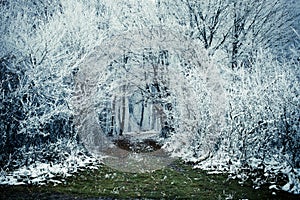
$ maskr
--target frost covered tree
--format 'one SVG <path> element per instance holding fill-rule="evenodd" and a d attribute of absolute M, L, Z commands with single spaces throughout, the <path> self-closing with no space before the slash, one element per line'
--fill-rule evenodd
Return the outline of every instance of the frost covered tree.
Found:
<path fill-rule="evenodd" d="M 208 49 L 211 55 L 215 55 L 215 60 L 226 60 L 226 64 L 230 63 L 232 68 L 236 68 L 241 64 L 251 65 L 251 59 L 256 56 L 256 52 L 261 48 L 266 49 L 271 49 L 276 54 L 280 54 L 287 48 L 286 44 L 290 44 L 294 38 L 291 27 L 296 16 L 299 15 L 299 11 L 293 9 L 289 9 L 290 5 L 286 1 L 278 0 L 274 1 L 268 0 L 227 1 L 213 0 L 205 1 L 179 0 L 177 1 L 163 1 L 169 12 L 169 16 L 173 16 L 173 20 L 180 24 L 184 29 L 186 34 L 199 41 L 204 48 Z"/>
<path fill-rule="evenodd" d="M 237 1 L 233 1 L 232 6 L 233 27 L 231 31 L 231 43 L 230 47 L 232 52 L 231 59 L 232 67 L 235 68 L 240 64 L 251 65 L 252 58 L 256 56 L 260 48 L 270 51 L 275 54 L 282 55 L 282 51 L 286 49 L 286 45 L 291 43 L 294 39 L 294 35 L 292 32 L 291 26 L 297 15 L 299 15 L 299 11 L 295 10 L 293 13 L 289 9 L 289 5 L 284 1 L 279 0 L 277 1 L 252 1 L 250 0 L 241 2 Z"/>
<path fill-rule="evenodd" d="M 227 62 L 223 62 L 221 69 L 224 80 L 222 84 L 226 92 L 225 108 L 226 112 L 224 122 L 218 132 L 210 132 L 209 127 L 209 114 L 214 106 L 210 105 L 211 100 L 206 96 L 206 104 L 201 106 L 194 103 L 195 111 L 200 112 L 194 119 L 201 126 L 187 125 L 188 128 L 200 127 L 198 132 L 193 130 L 191 135 L 178 135 L 171 144 L 171 149 L 188 160 L 198 162 L 206 159 L 199 166 L 212 169 L 217 166 L 221 169 L 234 170 L 227 167 L 233 164 L 238 169 L 251 167 L 257 169 L 261 167 L 275 176 L 282 172 L 289 182 L 283 189 L 299 193 L 298 153 L 299 149 L 297 142 L 299 135 L 297 116 L 299 103 L 298 98 L 298 93 L 299 73 L 296 69 L 299 61 L 277 61 L 276 57 L 287 49 L 282 45 L 294 39 L 295 34 L 290 26 L 293 22 L 283 6 L 284 1 L 255 1 L 239 2 L 233 1 L 226 4 L 222 1 L 208 1 L 204 2 L 188 1 L 179 1 L 166 4 L 173 7 L 172 13 L 174 17 L 183 28 L 183 32 L 195 41 L 200 41 L 203 47 L 208 49 L 213 58 L 222 55 L 228 58 Z M 200 91 L 196 97 L 201 99 L 201 95 L 206 91 L 206 82 L 201 81 L 201 76 L 196 79 L 200 86 L 196 91 Z M 210 142 L 214 144 L 208 150 L 203 147 Z M 211 139 L 210 134 L 218 135 L 219 132 L 221 136 Z M 213 46 L 221 44 L 216 52 Z M 237 71 L 228 70 L 229 66 Z M 285 163 L 280 167 L 276 168 L 280 163 Z M 222 20 L 228 20 L 224 25 Z M 189 23 L 192 18 L 193 26 Z M 215 31 L 213 27 L 220 27 Z M 291 54 L 287 50 L 285 54 Z M 183 101 L 188 102 L 181 97 Z"/>
<path fill-rule="evenodd" d="M 239 153 L 238 157 L 242 165 L 250 166 L 254 165 L 256 167 L 263 166 L 263 169 L 275 174 L 282 173 L 290 179 L 289 182 L 294 184 L 295 188 L 290 188 L 297 192 L 299 186 L 297 182 L 299 174 L 295 173 L 295 177 L 291 178 L 289 173 L 293 174 L 293 168 L 299 168 L 299 146 L 297 142 L 299 139 L 299 113 L 299 98 L 296 98 L 299 94 L 298 86 L 299 82 L 299 74 L 294 65 L 287 63 L 282 69 L 282 64 L 272 61 L 272 55 L 266 58 L 266 54 L 262 53 L 253 66 L 253 71 L 243 70 L 239 72 L 238 77 L 231 90 L 230 104 L 229 117 L 230 124 L 228 133 L 235 135 L 236 140 L 232 138 L 228 140 L 229 150 L 233 143 L 238 143 L 239 150 L 230 153 Z M 272 171 L 268 166 L 276 166 L 280 167 Z M 234 132 L 238 133 L 236 136 Z"/>
<path fill-rule="evenodd" d="M 74 136 L 73 121 L 73 112 L 69 102 L 73 92 L 73 75 L 76 69 L 76 63 L 89 51 L 102 40 L 103 32 L 98 26 L 98 22 L 102 19 L 101 15 L 97 15 L 95 8 L 92 4 L 87 4 L 82 1 L 71 2 L 67 1 L 57 1 L 50 3 L 46 1 L 33 1 L 29 2 L 19 1 L 5 1 L 1 8 L 1 67 L 1 79 L 2 85 L 1 94 L 1 128 L 2 145 L 3 153 L 2 162 L 7 161 L 7 156 L 23 156 L 28 152 L 29 157 L 36 157 L 29 154 L 30 150 L 44 148 L 44 143 L 54 142 L 59 138 L 70 138 Z M 34 161 L 37 158 L 30 158 L 26 165 L 31 163 L 30 159 Z"/>

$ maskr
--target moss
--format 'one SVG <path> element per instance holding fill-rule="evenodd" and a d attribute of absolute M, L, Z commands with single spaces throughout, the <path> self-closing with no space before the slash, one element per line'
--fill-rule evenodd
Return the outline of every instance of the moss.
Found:
<path fill-rule="evenodd" d="M 55 194 L 60 194 L 61 199 L 66 199 L 66 197 L 79 198 L 90 198 L 101 197 L 127 199 L 134 198 L 161 199 L 163 198 L 168 199 L 231 199 L 297 199 L 300 197 L 283 192 L 276 191 L 276 195 L 272 195 L 272 191 L 268 190 L 267 186 L 258 190 L 254 190 L 249 182 L 243 186 L 239 185 L 236 180 L 228 180 L 226 174 L 213 175 L 209 175 L 204 171 L 194 169 L 190 166 L 178 161 L 163 169 L 152 172 L 144 173 L 130 173 L 120 172 L 103 165 L 95 170 L 89 170 L 79 173 L 72 177 L 68 178 L 66 184 L 42 186 L 34 186 L 2 187 L 0 192 L 2 193 L 1 199 L 18 199 L 16 198 L 10 198 L 9 194 L 15 193 L 25 194 L 27 191 L 27 197 L 33 197 L 38 194 L 41 200 L 44 195 Z"/>

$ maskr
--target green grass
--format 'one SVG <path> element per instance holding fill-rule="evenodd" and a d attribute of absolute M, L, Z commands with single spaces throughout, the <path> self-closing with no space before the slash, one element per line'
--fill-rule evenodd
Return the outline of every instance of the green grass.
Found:
<path fill-rule="evenodd" d="M 154 172 L 144 173 L 127 173 L 114 170 L 103 165 L 98 170 L 89 170 L 79 173 L 72 177 L 68 178 L 66 184 L 42 186 L 13 186 L 0 188 L 0 199 L 22 199 L 23 197 L 35 199 L 47 199 L 46 197 L 52 194 L 58 194 L 62 197 L 82 198 L 105 197 L 125 199 L 136 198 L 159 199 L 224 199 L 232 197 L 232 199 L 299 199 L 299 196 L 293 195 L 283 192 L 276 191 L 276 195 L 273 195 L 271 191 L 266 187 L 256 190 L 253 189 L 250 183 L 247 183 L 242 186 L 235 180 L 228 180 L 226 174 L 218 175 L 207 175 L 205 171 L 199 170 L 193 170 L 192 167 L 181 162 L 177 161 L 173 165 Z M 60 199 L 58 197 L 54 199 Z"/>

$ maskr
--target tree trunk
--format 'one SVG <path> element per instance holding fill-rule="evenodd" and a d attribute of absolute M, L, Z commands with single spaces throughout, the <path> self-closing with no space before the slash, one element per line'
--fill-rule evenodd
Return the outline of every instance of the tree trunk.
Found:
<path fill-rule="evenodd" d="M 142 103 L 141 107 L 142 105 L 141 116 L 139 124 L 139 130 L 141 131 L 143 124 L 144 116 L 145 104 L 143 100 Z"/>
<path fill-rule="evenodd" d="M 231 61 L 231 65 L 232 69 L 236 69 L 238 64 L 237 63 L 238 46 L 239 32 L 240 27 L 239 25 L 236 7 L 236 3 L 234 3 L 234 20 L 233 35 L 232 50 Z"/>
<path fill-rule="evenodd" d="M 123 85 L 122 88 L 123 92 L 122 101 L 122 115 L 121 119 L 120 130 L 119 134 L 120 136 L 123 135 L 125 122 L 126 107 L 125 103 L 126 105 L 126 93 L 125 95 L 126 89 L 126 85 Z"/>
<path fill-rule="evenodd" d="M 115 116 L 116 102 L 116 98 L 115 96 L 113 97 L 112 106 L 111 120 L 110 124 L 111 123 L 110 127 L 110 131 L 108 132 L 108 136 L 113 136 L 115 124 Z"/>

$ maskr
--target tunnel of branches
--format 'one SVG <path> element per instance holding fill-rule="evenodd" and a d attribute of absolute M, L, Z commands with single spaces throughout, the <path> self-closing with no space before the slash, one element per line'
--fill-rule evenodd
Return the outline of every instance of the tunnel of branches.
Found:
<path fill-rule="evenodd" d="M 100 128 L 103 134 L 109 137 L 123 136 L 126 133 L 134 133 L 138 135 L 148 134 L 163 138 L 168 137 L 174 129 L 172 121 L 173 117 L 171 113 L 173 109 L 172 91 L 170 91 L 169 70 L 169 55 L 167 50 L 154 51 L 150 49 L 144 49 L 143 52 L 134 53 L 129 51 L 111 62 L 107 67 L 108 74 L 106 83 L 99 90 L 100 93 L 106 92 L 103 99 L 96 106 L 98 119 Z M 126 150 L 138 152 L 142 152 L 156 150 L 162 146 L 153 139 L 147 138 L 140 141 L 133 142 L 127 137 L 118 137 L 112 141 L 119 147 Z"/>
<path fill-rule="evenodd" d="M 120 137 L 132 133 L 136 136 L 145 134 L 154 135 L 158 138 L 166 138 L 176 132 L 180 118 L 189 119 L 194 117 L 189 107 L 191 106 L 193 97 L 188 100 L 188 95 L 194 95 L 189 88 L 189 84 L 193 84 L 190 73 L 192 71 L 203 80 L 214 80 L 210 78 L 206 78 L 206 74 L 213 76 L 215 72 L 213 67 L 208 67 L 207 54 L 200 47 L 196 46 L 190 41 L 172 34 L 169 30 L 164 30 L 160 28 L 152 29 L 117 35 L 110 40 L 106 41 L 87 56 L 79 66 L 78 72 L 76 75 L 76 93 L 74 93 L 73 103 L 76 113 L 75 121 L 79 135 L 84 144 L 94 151 L 100 151 L 108 145 L 110 138 Z M 197 74 L 199 71 L 204 75 Z M 181 112 L 180 117 L 177 112 Z"/>

